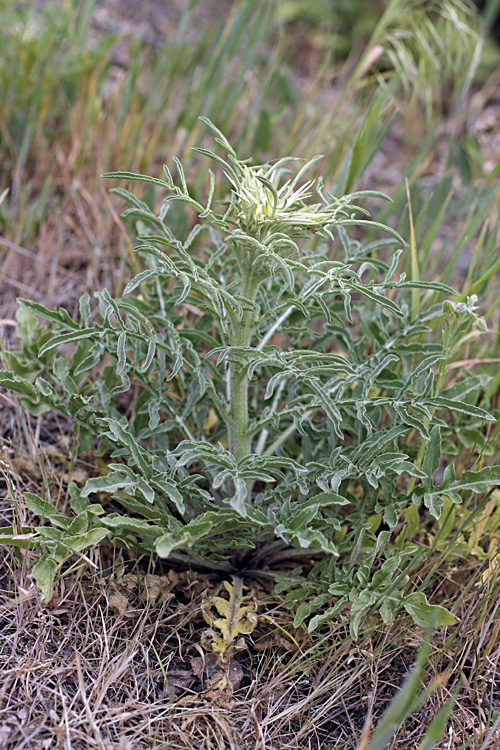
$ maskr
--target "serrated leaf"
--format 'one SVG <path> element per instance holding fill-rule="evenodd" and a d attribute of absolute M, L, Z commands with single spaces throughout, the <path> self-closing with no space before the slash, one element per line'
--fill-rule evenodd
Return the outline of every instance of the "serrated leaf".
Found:
<path fill-rule="evenodd" d="M 492 486 L 500 486 L 500 466 L 489 466 L 477 471 L 465 471 L 460 479 L 456 481 L 454 485 L 445 487 L 452 490 L 457 491 L 470 490 L 477 493 L 485 490 Z"/>

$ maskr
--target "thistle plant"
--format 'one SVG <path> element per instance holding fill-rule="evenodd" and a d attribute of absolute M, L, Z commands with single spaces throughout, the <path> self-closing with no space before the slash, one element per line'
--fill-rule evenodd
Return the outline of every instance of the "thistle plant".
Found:
<path fill-rule="evenodd" d="M 435 328 L 469 325 L 459 303 L 443 305 L 439 295 L 454 296 L 454 290 L 443 284 L 408 279 L 400 270 L 404 242 L 395 229 L 372 220 L 362 202 L 386 197 L 370 190 L 337 197 L 320 178 L 305 179 L 318 165 L 319 156 L 300 167 L 290 158 L 257 167 L 239 158 L 223 134 L 205 119 L 215 137 L 215 150 L 196 149 L 215 163 L 229 184 L 229 195 L 221 195 L 211 170 L 206 204 L 190 193 L 181 162 L 176 161 L 177 179 L 166 166 L 164 179 L 122 172 L 105 176 L 144 182 L 165 193 L 165 201 L 159 215 L 144 201 L 120 186 L 112 191 L 131 204 L 123 216 L 136 227 L 145 268 L 127 285 L 123 296 L 114 300 L 106 289 L 95 293 L 99 308 L 92 310 L 88 294 L 81 298 L 79 324 L 65 310 L 51 311 L 37 303 L 20 300 L 19 331 L 25 350 L 8 356 L 8 371 L 0 371 L 0 384 L 21 394 L 23 404 L 35 414 L 54 407 L 75 421 L 81 451 L 95 450 L 108 461 L 105 473 L 88 479 L 83 488 L 70 484 L 74 519 L 61 515 L 48 498 L 26 495 L 27 507 L 51 524 L 27 530 L 44 551 L 34 575 L 49 597 L 54 576 L 71 554 L 113 536 L 117 544 L 230 573 L 260 569 L 275 570 L 284 556 L 316 560 L 305 575 L 300 567 L 278 579 L 278 590 L 287 590 L 290 603 L 314 596 L 297 609 L 296 625 L 308 619 L 311 630 L 349 608 L 353 636 L 368 613 L 379 607 L 385 621 L 403 605 L 417 622 L 455 622 L 451 615 L 428 604 L 423 593 L 409 590 L 408 567 L 418 553 L 414 544 L 392 543 L 390 530 L 409 509 L 423 502 L 437 518 L 445 496 L 457 504 L 464 490 L 480 492 L 500 481 L 499 466 L 464 472 L 459 479 L 449 461 L 439 488 L 433 480 L 443 460 L 441 429 L 451 427 L 439 415 L 449 409 L 482 425 L 494 418 L 474 403 L 486 380 L 472 377 L 447 389 L 443 375 L 450 347 L 448 339 L 436 342 Z M 187 237 L 175 228 L 175 203 L 197 216 Z M 127 512 L 109 512 L 95 499 L 111 495 Z M 0 541 L 23 544 L 18 530 L 4 530 Z M 420 309 L 407 303 L 408 288 L 420 290 Z M 36 324 L 37 317 L 51 324 L 49 330 Z M 334 598 L 326 612 L 315 612 Z"/>
<path fill-rule="evenodd" d="M 204 149 L 196 149 L 222 165 L 232 188 L 230 201 L 224 214 L 217 214 L 211 207 L 214 190 L 214 176 L 211 171 L 212 189 L 208 204 L 204 209 L 190 197 L 178 163 L 184 189 L 176 188 L 168 172 L 168 188 L 175 194 L 170 198 L 186 202 L 223 233 L 225 242 L 236 260 L 236 274 L 230 285 L 237 293 L 229 297 L 226 291 L 220 300 L 222 316 L 227 319 L 222 327 L 224 347 L 218 351 L 228 362 L 227 395 L 220 415 L 227 425 L 229 450 L 237 462 L 251 454 L 252 433 L 249 429 L 248 390 L 249 363 L 255 367 L 256 356 L 251 347 L 255 344 L 255 350 L 261 353 L 273 330 L 265 326 L 271 318 L 270 311 L 263 315 L 257 299 L 260 286 L 281 271 L 292 298 L 296 276 L 303 274 L 313 275 L 329 283 L 344 270 L 338 263 L 329 263 L 324 257 L 305 265 L 297 242 L 311 232 L 332 241 L 331 227 L 367 223 L 356 217 L 368 213 L 352 203 L 355 199 L 370 195 L 383 195 L 367 192 L 346 196 L 339 200 L 327 192 L 326 199 L 320 183 L 316 186 L 319 202 L 306 204 L 306 200 L 312 196 L 315 180 L 309 180 L 298 187 L 303 176 L 319 159 L 313 159 L 303 166 L 293 179 L 284 179 L 286 165 L 293 160 L 284 158 L 273 165 L 252 167 L 241 161 L 223 135 L 206 120 L 206 124 L 216 132 L 218 144 L 226 150 L 227 161 Z M 342 285 L 348 295 L 353 289 L 352 282 L 359 284 L 362 280 L 354 274 L 347 274 Z M 280 304 L 285 315 L 292 310 L 283 294 Z M 219 296 L 222 290 L 214 286 L 213 292 Z M 381 227 L 399 239 L 389 227 Z"/>

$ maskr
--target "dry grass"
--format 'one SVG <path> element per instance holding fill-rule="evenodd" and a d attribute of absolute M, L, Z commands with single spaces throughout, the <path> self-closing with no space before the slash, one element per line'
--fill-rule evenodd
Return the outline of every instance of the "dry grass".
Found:
<path fill-rule="evenodd" d="M 202 593 L 219 594 L 221 579 L 215 574 L 183 569 L 154 559 L 136 558 L 132 552 L 107 549 L 91 551 L 86 558 L 69 560 L 49 605 L 43 605 L 29 572 L 37 554 L 29 551 L 18 556 L 6 550 L 1 563 L 0 648 L 0 747 L 4 750 L 61 748 L 65 750 L 155 748 L 270 750 L 327 748 L 356 749 L 364 727 L 375 726 L 413 664 L 424 634 L 401 616 L 391 627 L 373 619 L 355 644 L 349 637 L 346 623 L 333 623 L 314 636 L 292 629 L 293 616 L 274 595 L 268 577 L 245 579 L 245 585 L 254 589 L 259 603 L 259 625 L 230 662 L 230 684 L 223 685 L 203 636 L 206 627 L 200 611 Z M 436 600 L 455 608 L 461 624 L 436 633 L 425 682 L 440 678 L 443 684 L 399 732 L 393 748 L 417 748 L 432 717 L 461 681 L 459 696 L 439 750 L 492 750 L 498 746 L 500 734 L 486 738 L 500 708 L 500 577 L 498 569 L 469 560 L 444 561 L 431 554 L 418 576 L 431 575 Z M 41 484 L 43 474 L 64 508 L 65 478 L 57 458 L 47 459 L 38 451 L 39 468 L 27 455 L 3 453 L 3 463 L 10 463 L 1 507 L 2 525 L 12 522 L 12 507 L 17 521 L 29 521 L 21 492 Z"/>

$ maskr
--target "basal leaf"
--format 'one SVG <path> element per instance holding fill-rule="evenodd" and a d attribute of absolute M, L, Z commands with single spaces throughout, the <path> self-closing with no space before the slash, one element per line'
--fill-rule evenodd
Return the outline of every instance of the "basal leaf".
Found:
<path fill-rule="evenodd" d="M 177 534 L 165 534 L 155 541 L 155 549 L 158 555 L 163 558 L 167 558 L 175 549 L 184 548 L 192 549 L 196 542 L 208 536 L 212 529 L 212 522 L 205 520 L 198 520 L 192 522 L 186 526 Z"/>
<path fill-rule="evenodd" d="M 458 621 L 456 617 L 443 607 L 439 605 L 432 605 L 428 603 L 425 593 L 421 592 L 415 592 L 406 597 L 403 602 L 403 606 L 410 615 L 416 624 L 425 628 L 434 628 L 444 626 L 451 626 L 457 624 Z"/>
<path fill-rule="evenodd" d="M 41 592 L 43 601 L 47 603 L 50 601 L 53 595 L 53 587 L 58 568 L 58 564 L 56 560 L 51 557 L 44 557 L 37 562 L 36 562 L 32 569 L 32 574 Z"/>
<path fill-rule="evenodd" d="M 106 528 L 96 527 L 82 534 L 65 537 L 63 541 L 70 551 L 77 553 L 89 548 L 96 546 L 107 537 L 110 535 Z"/>
<path fill-rule="evenodd" d="M 27 492 L 23 495 L 25 504 L 29 510 L 43 520 L 46 520 L 58 528 L 67 529 L 71 523 L 71 519 L 59 513 L 49 500 L 44 500 L 37 495 Z"/>

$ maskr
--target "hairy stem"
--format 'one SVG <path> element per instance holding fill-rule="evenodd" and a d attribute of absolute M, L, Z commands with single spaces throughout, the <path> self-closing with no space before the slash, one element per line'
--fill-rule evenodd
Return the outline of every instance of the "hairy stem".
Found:
<path fill-rule="evenodd" d="M 229 415 L 228 426 L 229 448 L 238 462 L 251 452 L 251 437 L 248 433 L 248 380 L 246 368 L 232 361 L 229 366 L 228 380 L 229 390 Z M 241 319 L 233 323 L 232 345 L 236 347 L 248 347 L 255 327 L 255 311 L 249 306 L 244 311 Z M 242 267 L 242 283 L 241 294 L 249 303 L 254 303 L 259 282 L 254 279 L 250 263 L 248 271 Z"/>

